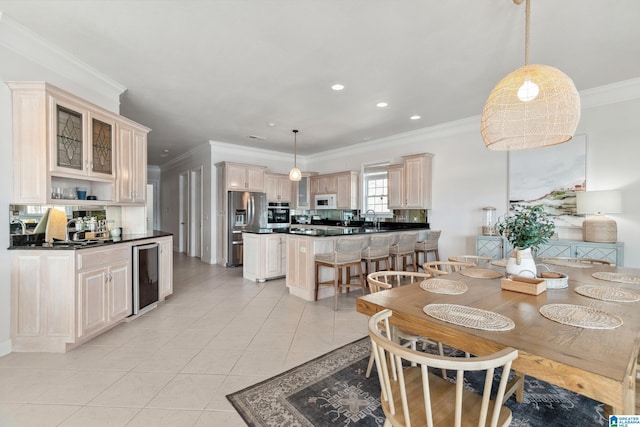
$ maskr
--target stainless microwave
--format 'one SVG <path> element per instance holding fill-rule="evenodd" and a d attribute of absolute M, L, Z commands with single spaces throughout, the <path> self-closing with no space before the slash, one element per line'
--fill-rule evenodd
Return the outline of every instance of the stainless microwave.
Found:
<path fill-rule="evenodd" d="M 337 209 L 337 195 L 333 194 L 324 194 L 322 195 L 316 195 L 314 203 L 314 209 L 320 210 L 321 209 Z"/>

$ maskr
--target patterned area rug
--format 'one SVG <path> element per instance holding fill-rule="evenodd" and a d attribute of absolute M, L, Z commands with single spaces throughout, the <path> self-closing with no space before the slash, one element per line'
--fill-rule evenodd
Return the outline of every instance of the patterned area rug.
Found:
<path fill-rule="evenodd" d="M 370 353 L 370 342 L 368 337 L 347 345 L 274 377 L 227 396 L 229 400 L 249 426 L 295 427 L 348 426 L 383 426 L 385 418 L 379 401 L 380 390 L 377 374 L 374 369 L 369 379 L 364 377 Z M 506 403 L 513 413 L 512 427 L 582 426 L 609 426 L 603 414 L 603 404 L 531 377 L 527 377 L 525 383 L 525 398 L 523 404 L 518 404 L 513 396 Z M 465 387 L 472 390 L 478 390 L 480 382 L 472 375 L 465 379 Z M 445 348 L 449 354 L 457 354 L 452 350 Z M 436 351 L 428 347 L 425 351 Z"/>

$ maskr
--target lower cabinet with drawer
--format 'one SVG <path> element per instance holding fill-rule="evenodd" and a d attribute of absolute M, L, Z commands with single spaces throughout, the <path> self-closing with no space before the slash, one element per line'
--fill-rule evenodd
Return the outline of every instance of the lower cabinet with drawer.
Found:
<path fill-rule="evenodd" d="M 88 249 L 78 253 L 78 337 L 84 337 L 94 335 L 132 314 L 132 283 L 131 260 L 131 246 L 122 247 L 116 247 L 109 249 Z"/>

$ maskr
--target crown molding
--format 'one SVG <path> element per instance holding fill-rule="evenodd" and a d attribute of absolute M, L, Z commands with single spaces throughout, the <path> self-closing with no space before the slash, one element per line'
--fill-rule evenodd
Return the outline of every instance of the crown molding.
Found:
<path fill-rule="evenodd" d="M 250 147 L 233 144 L 217 141 L 210 140 L 209 143 L 212 148 L 212 154 L 214 158 L 218 157 L 225 154 L 240 155 L 246 155 L 248 149 L 253 155 L 257 155 L 261 158 L 276 161 L 282 161 L 283 157 L 284 156 L 293 158 L 293 154 L 285 152 Z M 303 156 L 297 153 L 297 159 L 300 164 L 304 166 L 309 156 Z"/>
<path fill-rule="evenodd" d="M 581 108 L 584 109 L 592 108 L 636 99 L 640 99 L 640 78 L 635 78 L 580 91 L 581 103 Z"/>
<path fill-rule="evenodd" d="M 119 107 L 119 96 L 126 91 L 126 87 L 111 79 L 78 59 L 66 51 L 60 48 L 26 27 L 9 17 L 6 13 L 0 12 L 0 46 L 40 66 L 61 76 L 69 81 L 79 85 L 107 100 L 113 105 L 115 99 Z"/>

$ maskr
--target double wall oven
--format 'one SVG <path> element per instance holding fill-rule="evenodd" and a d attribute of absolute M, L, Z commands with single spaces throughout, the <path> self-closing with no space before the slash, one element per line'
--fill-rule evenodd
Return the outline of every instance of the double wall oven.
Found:
<path fill-rule="evenodd" d="M 288 202 L 268 202 L 268 222 L 267 227 L 272 229 L 289 228 L 290 226 L 290 207 Z"/>

